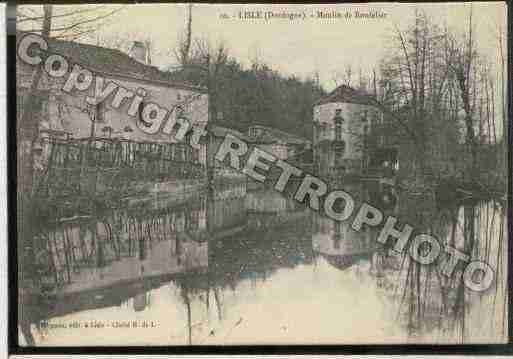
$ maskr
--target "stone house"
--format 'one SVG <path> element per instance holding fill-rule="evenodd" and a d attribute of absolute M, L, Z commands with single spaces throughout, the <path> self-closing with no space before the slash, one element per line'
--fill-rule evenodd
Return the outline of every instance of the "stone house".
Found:
<path fill-rule="evenodd" d="M 252 144 L 265 151 L 272 154 L 278 158 L 284 160 L 300 155 L 312 148 L 311 147 L 311 142 L 306 139 L 278 129 L 260 125 L 256 125 L 248 127 L 248 134 L 249 140 Z"/>
<path fill-rule="evenodd" d="M 386 136 L 382 136 L 380 130 L 386 121 L 384 114 L 378 107 L 374 98 L 363 91 L 354 89 L 345 85 L 341 85 L 315 103 L 313 110 L 313 143 L 314 161 L 319 175 L 326 177 L 334 177 L 345 174 L 360 174 L 370 167 L 377 154 L 384 154 L 387 150 Z"/>
<path fill-rule="evenodd" d="M 205 89 L 173 81 L 170 74 L 146 63 L 148 55 L 143 43 L 135 41 L 128 54 L 118 50 L 86 44 L 55 39 L 47 39 L 49 54 L 59 54 L 69 62 L 69 70 L 61 77 L 51 76 L 43 70 L 33 111 L 35 120 L 39 127 L 40 138 L 35 147 L 43 167 L 51 150 L 48 144 L 56 139 L 81 143 L 93 143 L 93 150 L 107 152 L 113 143 L 121 144 L 122 152 L 120 157 L 131 160 L 134 155 L 140 154 L 147 158 L 147 152 L 166 154 L 166 159 L 177 160 L 183 163 L 195 163 L 199 166 L 206 166 L 206 144 L 196 151 L 183 140 L 181 144 L 171 135 L 160 132 L 150 134 L 141 130 L 141 107 L 146 104 L 153 103 L 169 111 L 165 119 L 178 118 L 186 118 L 194 126 L 206 126 L 208 119 L 208 95 Z M 144 93 L 141 105 L 133 117 L 128 112 L 132 100 L 124 99 L 118 107 L 112 105 L 116 90 L 97 105 L 91 105 L 85 100 L 89 96 L 94 99 L 97 77 L 102 77 L 104 87 L 111 82 L 137 94 Z M 18 57 L 16 65 L 18 120 L 24 110 L 23 105 L 30 86 L 35 67 L 24 62 Z M 75 63 L 91 71 L 93 75 L 92 85 L 84 91 L 74 90 L 70 92 L 62 91 Z M 18 44 L 26 33 L 20 32 L 16 35 Z"/>

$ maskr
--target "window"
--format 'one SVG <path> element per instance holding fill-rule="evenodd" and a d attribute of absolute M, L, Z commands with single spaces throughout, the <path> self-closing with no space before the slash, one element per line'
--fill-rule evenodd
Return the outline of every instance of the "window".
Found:
<path fill-rule="evenodd" d="M 335 138 L 336 140 L 341 141 L 342 139 L 342 122 L 336 122 L 335 127 Z"/>
<path fill-rule="evenodd" d="M 104 112 L 105 114 L 104 105 L 101 101 L 101 103 L 98 103 L 95 108 L 95 121 L 98 123 L 104 123 L 105 121 Z"/>
<path fill-rule="evenodd" d="M 318 132 L 317 139 L 320 140 L 321 140 L 326 137 L 326 134 L 327 128 L 325 123 L 319 123 L 318 126 Z"/>
<path fill-rule="evenodd" d="M 342 142 L 337 143 L 335 149 L 334 147 L 335 163 L 336 167 L 343 167 L 344 163 L 345 146 L 345 142 L 344 141 L 340 141 Z"/>
<path fill-rule="evenodd" d="M 177 119 L 181 119 L 185 117 L 185 112 L 182 106 L 177 106 L 176 109 L 176 117 Z"/>
<path fill-rule="evenodd" d="M 256 137 L 260 135 L 261 133 L 261 129 L 257 127 L 254 127 L 250 129 L 250 136 L 252 137 Z"/>
<path fill-rule="evenodd" d="M 199 150 L 194 148 L 192 150 L 192 162 L 195 163 L 199 162 Z"/>
<path fill-rule="evenodd" d="M 340 233 L 336 232 L 334 235 L 333 240 L 333 248 L 336 249 L 340 249 L 340 244 L 341 238 Z"/>
<path fill-rule="evenodd" d="M 140 122 L 146 127 L 151 127 L 151 123 L 149 123 L 143 120 L 143 114 L 144 104 L 145 103 L 141 102 L 138 107 L 138 116 L 139 122 Z"/>
<path fill-rule="evenodd" d="M 340 243 L 342 239 L 343 241 L 343 228 L 341 222 L 337 222 L 334 232 L 334 239 L 333 237 L 334 242 L 333 245 L 334 249 L 340 249 Z"/>
<path fill-rule="evenodd" d="M 335 112 L 335 116 L 333 120 L 335 124 L 335 140 L 341 141 L 342 139 L 342 127 L 344 120 L 341 115 L 341 109 L 337 109 Z"/>
<path fill-rule="evenodd" d="M 183 151 L 181 144 L 176 144 L 174 158 L 177 162 L 183 161 L 184 160 L 184 156 Z"/>
<path fill-rule="evenodd" d="M 335 152 L 336 160 L 336 166 L 340 168 L 343 167 L 344 163 L 344 153 L 343 149 L 339 149 Z"/>

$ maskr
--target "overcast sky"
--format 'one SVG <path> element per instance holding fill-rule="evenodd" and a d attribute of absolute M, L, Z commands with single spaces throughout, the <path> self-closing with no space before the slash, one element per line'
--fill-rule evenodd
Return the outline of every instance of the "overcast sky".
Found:
<path fill-rule="evenodd" d="M 468 20 L 470 5 L 462 3 L 407 4 L 374 3 L 368 4 L 292 5 L 236 5 L 232 4 L 220 5 L 198 4 L 193 6 L 193 36 L 207 37 L 213 42 L 222 40 L 227 43 L 230 53 L 245 64 L 256 57 L 278 71 L 303 77 L 318 71 L 323 84 L 330 90 L 334 85 L 332 78 L 336 71 L 343 71 L 345 64 L 351 63 L 355 70 L 362 66 L 364 71 L 371 69 L 381 56 L 388 36 L 392 33 L 394 23 L 403 28 L 411 19 L 416 6 L 425 10 L 442 24 L 463 30 Z M 165 65 L 175 61 L 169 50 L 176 46 L 177 34 L 185 28 L 187 5 L 179 4 L 142 4 L 128 6 L 111 24 L 100 30 L 100 36 L 108 36 L 111 32 L 149 35 L 153 39 L 158 53 L 153 56 L 154 65 Z M 503 3 L 473 3 L 474 21 L 478 46 L 493 58 L 497 58 L 497 42 L 496 38 L 497 24 L 506 22 L 506 9 Z M 358 11 L 363 12 L 374 11 L 387 14 L 383 19 L 338 19 L 322 20 L 315 18 L 303 20 L 275 19 L 269 20 L 239 20 L 238 13 L 242 10 L 253 10 L 295 13 L 304 11 L 307 15 L 321 11 L 329 12 L 335 10 L 341 13 Z M 232 19 L 220 19 L 221 14 L 228 14 Z"/>
<path fill-rule="evenodd" d="M 322 83 L 328 91 L 334 87 L 333 77 L 336 72 L 342 73 L 347 63 L 353 66 L 353 74 L 357 74 L 360 66 L 367 74 L 375 66 L 381 56 L 395 24 L 404 29 L 412 19 L 415 7 L 424 10 L 441 24 L 463 31 L 468 23 L 470 4 L 460 3 L 406 4 L 381 3 L 365 4 L 319 4 L 301 5 L 289 4 L 283 5 L 265 4 L 259 5 L 213 4 L 195 4 L 193 8 L 193 36 L 207 38 L 214 42 L 222 40 L 227 44 L 230 54 L 247 66 L 254 57 L 285 74 L 294 74 L 303 78 L 318 71 Z M 150 37 L 153 41 L 156 52 L 152 54 L 153 64 L 159 66 L 169 65 L 176 62 L 171 50 L 176 47 L 178 34 L 185 29 L 187 4 L 138 4 L 128 6 L 110 20 L 110 24 L 101 28 L 95 36 L 106 38 L 114 36 L 124 36 L 134 40 Z M 506 24 L 506 6 L 499 2 L 473 3 L 475 31 L 478 47 L 492 59 L 497 60 L 497 24 Z M 376 19 L 334 19 L 324 20 L 313 18 L 302 20 L 276 19 L 268 20 L 238 20 L 238 12 L 243 10 L 315 14 L 319 11 L 329 12 L 336 11 L 343 14 L 348 11 L 354 14 L 354 11 L 383 13 L 387 16 Z M 230 15 L 231 19 L 221 19 L 222 14 Z"/>

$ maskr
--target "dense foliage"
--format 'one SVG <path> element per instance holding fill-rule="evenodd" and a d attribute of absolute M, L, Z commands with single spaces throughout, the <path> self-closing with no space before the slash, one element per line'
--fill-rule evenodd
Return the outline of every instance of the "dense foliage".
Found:
<path fill-rule="evenodd" d="M 238 61 L 229 57 L 225 62 L 212 64 L 209 72 L 206 62 L 198 60 L 172 73 L 174 79 L 208 87 L 211 101 L 211 110 L 216 124 L 245 132 L 249 126 L 257 124 L 277 128 L 307 138 L 312 138 L 312 111 L 314 103 L 325 93 L 321 86 L 313 79 L 302 80 L 294 76 L 285 76 L 270 68 L 266 65 L 253 64 L 250 69 L 245 69 Z"/>

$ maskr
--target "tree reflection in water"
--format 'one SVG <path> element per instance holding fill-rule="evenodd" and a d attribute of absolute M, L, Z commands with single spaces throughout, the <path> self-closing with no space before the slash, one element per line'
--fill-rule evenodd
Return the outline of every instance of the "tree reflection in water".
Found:
<path fill-rule="evenodd" d="M 105 210 L 99 218 L 80 218 L 48 225 L 38 236 L 43 239 L 37 256 L 39 271 L 34 285 L 23 290 L 20 330 L 29 343 L 48 345 L 52 340 L 52 332 L 41 327 L 41 323 L 64 318 L 71 320 L 94 310 L 108 318 L 116 306 L 128 320 L 137 315 L 154 316 L 174 330 L 179 344 L 227 343 L 252 325 L 250 312 L 264 307 L 279 310 L 280 306 L 293 307 L 302 303 L 296 319 L 316 313 L 330 322 L 324 322 L 329 329 L 348 308 L 339 308 L 322 290 L 304 294 L 329 302 L 331 314 L 324 314 L 314 301 L 299 303 L 298 294 L 322 284 L 322 276 L 333 277 L 334 282 L 324 292 L 342 293 L 358 303 L 358 290 L 376 291 L 377 301 L 370 305 L 396 310 L 399 325 L 408 342 L 429 342 L 466 343 L 505 339 L 507 310 L 505 212 L 503 204 L 495 202 L 472 203 L 440 208 L 431 196 L 413 196 L 367 185 L 346 189 L 379 207 L 386 192 L 385 215 L 393 214 L 400 219 L 399 227 L 407 222 L 419 232 L 432 234 L 440 240 L 490 264 L 496 271 L 496 280 L 489 292 L 472 293 L 460 283 L 461 267 L 451 279 L 440 274 L 439 263 L 422 267 L 405 256 L 393 255 L 390 242 L 381 247 L 376 241 L 378 229 L 365 228 L 358 233 L 347 222 L 337 223 L 309 210 L 305 206 L 267 190 L 216 196 L 212 193 L 177 203 Z M 292 323 L 280 324 L 275 336 L 281 343 L 294 339 Z M 284 290 L 290 293 L 280 303 L 278 289 L 273 281 L 286 275 L 293 279 Z M 272 332 L 271 318 L 262 313 L 259 333 Z M 306 338 L 320 335 L 307 325 L 301 329 Z M 356 289 L 347 287 L 348 272 L 354 273 Z M 385 328 L 377 341 L 393 340 Z M 304 275 L 309 272 L 319 278 L 312 285 Z M 256 295 L 260 288 L 268 288 L 266 298 Z M 153 336 L 165 335 L 162 329 L 156 329 Z M 397 326 L 392 317 L 386 327 Z M 317 336 L 318 343 L 330 339 Z M 342 332 L 337 340 L 346 343 Z M 371 312 L 377 308 L 361 308 Z M 169 286 L 173 291 L 161 291 Z M 171 343 L 174 337 L 166 334 Z"/>
<path fill-rule="evenodd" d="M 416 209 L 415 214 L 408 216 L 408 197 L 400 201 L 405 207 L 400 216 L 420 232 L 431 234 L 438 238 L 443 248 L 448 244 L 469 255 L 472 260 L 481 260 L 490 264 L 495 271 L 495 280 L 491 288 L 482 293 L 473 292 L 464 286 L 462 278 L 464 266 L 458 265 L 450 279 L 441 273 L 441 264 L 445 257 L 441 257 L 431 265 L 419 265 L 407 256 L 403 257 L 398 284 L 400 298 L 399 317 L 407 323 L 406 327 L 412 342 L 425 341 L 432 341 L 452 343 L 486 342 L 492 336 L 503 342 L 508 337 L 506 324 L 507 310 L 506 306 L 507 300 L 505 265 L 507 252 L 505 245 L 504 236 L 506 229 L 504 204 L 496 202 L 469 202 L 447 208 L 437 208 L 429 198 L 415 200 L 412 204 Z"/>

